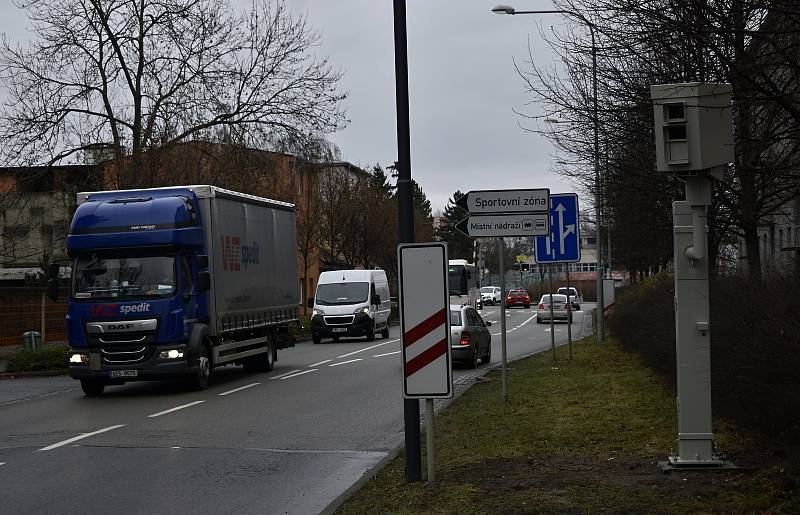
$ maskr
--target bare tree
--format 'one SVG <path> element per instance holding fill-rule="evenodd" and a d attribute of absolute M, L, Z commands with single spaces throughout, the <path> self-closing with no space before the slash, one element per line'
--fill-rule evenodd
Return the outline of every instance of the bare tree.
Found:
<path fill-rule="evenodd" d="M 518 68 L 534 98 L 543 104 L 544 113 L 531 116 L 564 119 L 573 122 L 545 128 L 530 128 L 547 134 L 561 150 L 578 159 L 578 167 L 561 168 L 593 194 L 592 141 L 590 135 L 593 128 L 591 69 L 592 48 L 587 43 L 586 24 L 591 24 L 595 31 L 598 75 L 599 125 L 607 150 L 601 195 L 606 201 L 602 208 L 611 222 L 623 221 L 614 228 L 615 238 L 630 230 L 632 200 L 650 199 L 643 205 L 667 206 L 677 190 L 674 179 L 659 177 L 654 170 L 651 103 L 648 90 L 649 84 L 698 81 L 732 82 L 734 92 L 736 159 L 717 189 L 712 227 L 712 249 L 740 235 L 747 244 L 748 269 L 754 278 L 760 277 L 758 227 L 765 217 L 777 212 L 800 191 L 798 124 L 800 120 L 800 39 L 797 31 L 800 14 L 797 1 L 736 0 L 723 2 L 708 0 L 559 0 L 556 8 L 586 15 L 584 22 L 568 21 L 567 28 L 545 35 L 559 54 L 567 78 L 531 62 Z M 668 211 L 662 210 L 655 226 L 660 228 L 662 239 L 670 239 Z M 630 233 L 627 240 L 636 244 L 642 240 Z"/>
<path fill-rule="evenodd" d="M 254 142 L 274 140 L 278 135 L 309 131 L 327 133 L 342 127 L 345 121 L 340 105 L 345 96 L 336 89 L 341 73 L 308 52 L 320 39 L 301 16 L 290 15 L 282 0 L 254 0 L 250 11 L 237 14 L 226 0 L 14 0 L 27 9 L 34 37 L 28 46 L 14 45 L 6 38 L 0 46 L 0 78 L 9 95 L 0 108 L 0 156 L 9 164 L 44 164 L 75 159 L 93 143 L 110 143 L 118 164 L 128 155 L 133 178 L 142 172 L 142 153 L 148 150 L 195 138 L 213 138 L 223 132 Z"/>

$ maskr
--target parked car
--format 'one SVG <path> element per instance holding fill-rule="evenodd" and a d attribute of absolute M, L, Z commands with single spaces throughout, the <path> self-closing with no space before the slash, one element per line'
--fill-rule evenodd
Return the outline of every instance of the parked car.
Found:
<path fill-rule="evenodd" d="M 501 302 L 502 296 L 502 292 L 500 288 L 495 286 L 485 286 L 480 289 L 481 297 L 484 305 L 495 305 Z"/>
<path fill-rule="evenodd" d="M 569 290 L 570 302 L 571 300 L 572 308 L 575 312 L 576 311 L 580 310 L 580 305 L 583 301 L 582 297 L 576 288 L 572 287 L 559 287 L 556 293 L 566 295 Z"/>
<path fill-rule="evenodd" d="M 477 368 L 479 358 L 483 364 L 488 364 L 491 360 L 491 334 L 487 328 L 491 326 L 491 322 L 484 322 L 479 313 L 472 307 L 468 305 L 456 305 L 450 304 L 450 318 L 451 332 L 450 339 L 452 360 L 465 363 L 470 368 Z"/>
<path fill-rule="evenodd" d="M 513 289 L 515 290 L 510 290 L 506 298 L 506 307 L 520 306 L 526 309 L 530 309 L 530 303 L 531 303 L 529 295 L 527 291 L 523 289 Z"/>
<path fill-rule="evenodd" d="M 552 294 L 552 320 L 560 319 L 572 323 L 572 312 L 571 307 L 567 302 L 567 296 L 563 294 Z M 537 323 L 542 323 L 551 320 L 551 313 L 550 304 L 551 294 L 544 294 L 539 301 L 537 315 Z"/>

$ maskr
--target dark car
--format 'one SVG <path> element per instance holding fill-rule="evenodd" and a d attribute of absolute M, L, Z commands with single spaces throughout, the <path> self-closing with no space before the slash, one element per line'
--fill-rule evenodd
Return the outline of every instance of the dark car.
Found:
<path fill-rule="evenodd" d="M 491 326 L 491 322 L 485 322 L 474 308 L 468 305 L 450 305 L 450 318 L 451 332 L 450 339 L 452 360 L 465 363 L 470 368 L 477 368 L 479 358 L 483 364 L 488 364 L 491 360 L 491 335 L 487 327 Z"/>
<path fill-rule="evenodd" d="M 516 306 L 524 307 L 525 309 L 529 309 L 531 303 L 529 295 L 527 291 L 523 289 L 513 289 L 515 290 L 510 290 L 506 298 L 506 307 L 510 308 Z"/>

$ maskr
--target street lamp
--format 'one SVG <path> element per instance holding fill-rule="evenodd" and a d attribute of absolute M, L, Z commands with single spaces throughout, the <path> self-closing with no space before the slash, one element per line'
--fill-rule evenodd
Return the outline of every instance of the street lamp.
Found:
<path fill-rule="evenodd" d="M 599 342 L 604 342 L 604 321 L 603 270 L 601 254 L 601 240 L 600 236 L 601 218 L 601 196 L 599 166 L 599 140 L 597 86 L 597 67 L 595 33 L 595 25 L 579 13 L 567 10 L 540 10 L 518 11 L 507 5 L 498 5 L 491 9 L 495 14 L 508 15 L 533 14 L 562 14 L 570 16 L 578 20 L 587 26 L 591 35 L 592 61 L 593 105 L 593 116 L 594 148 L 593 154 L 595 191 L 595 213 L 597 232 L 597 298 L 599 310 L 598 323 L 598 338 Z"/>

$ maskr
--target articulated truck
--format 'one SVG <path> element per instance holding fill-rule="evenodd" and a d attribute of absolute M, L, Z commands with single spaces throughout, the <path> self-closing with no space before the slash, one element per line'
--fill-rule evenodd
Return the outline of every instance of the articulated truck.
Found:
<path fill-rule="evenodd" d="M 78 193 L 78 205 L 66 240 L 72 273 L 68 296 L 67 326 L 70 376 L 79 380 L 85 395 L 101 395 L 106 386 L 133 381 L 185 377 L 196 390 L 206 388 L 213 368 L 236 363 L 254 372 L 271 371 L 279 349 L 293 345 L 288 326 L 297 320 L 299 299 L 294 205 L 210 186 L 187 186 L 133 190 Z M 54 263 L 50 271 L 49 294 L 57 298 L 59 265 Z"/>

